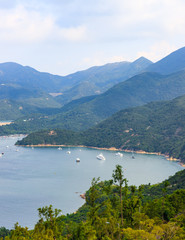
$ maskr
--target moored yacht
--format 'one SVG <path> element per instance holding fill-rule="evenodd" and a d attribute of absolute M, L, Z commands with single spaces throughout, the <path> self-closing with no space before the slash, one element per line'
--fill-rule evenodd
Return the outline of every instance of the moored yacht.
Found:
<path fill-rule="evenodd" d="M 102 153 L 99 154 L 99 156 L 98 154 L 96 158 L 99 160 L 106 160 L 106 159 Z"/>
<path fill-rule="evenodd" d="M 117 156 L 123 157 L 123 154 L 119 152 L 117 152 L 116 155 Z"/>

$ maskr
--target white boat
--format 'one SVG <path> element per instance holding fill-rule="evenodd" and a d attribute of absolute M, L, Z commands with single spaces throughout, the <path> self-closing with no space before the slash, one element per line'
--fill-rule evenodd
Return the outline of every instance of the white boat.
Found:
<path fill-rule="evenodd" d="M 59 146 L 58 150 L 62 150 L 61 146 L 60 148 Z"/>
<path fill-rule="evenodd" d="M 78 158 L 77 157 L 76 162 L 80 162 L 80 158 Z"/>
<path fill-rule="evenodd" d="M 99 160 L 106 160 L 106 159 L 102 153 L 99 154 L 99 156 L 98 154 L 96 158 Z"/>
<path fill-rule="evenodd" d="M 116 155 L 117 156 L 123 157 L 123 154 L 119 152 L 117 152 Z"/>
<path fill-rule="evenodd" d="M 71 154 L 71 151 L 67 151 L 67 154 Z"/>

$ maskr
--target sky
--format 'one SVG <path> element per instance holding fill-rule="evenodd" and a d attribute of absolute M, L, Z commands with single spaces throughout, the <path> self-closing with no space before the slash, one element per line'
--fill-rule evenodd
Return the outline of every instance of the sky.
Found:
<path fill-rule="evenodd" d="M 0 0 L 0 63 L 7 62 L 15 62 L 25 66 L 29 66 L 34 68 L 39 71 L 53 73 L 51 74 L 65 75 L 91 67 L 113 62 L 128 61 L 133 61 L 142 56 L 147 58 L 154 62 L 159 60 L 175 50 L 185 46 L 185 0 L 30 0 Z"/>

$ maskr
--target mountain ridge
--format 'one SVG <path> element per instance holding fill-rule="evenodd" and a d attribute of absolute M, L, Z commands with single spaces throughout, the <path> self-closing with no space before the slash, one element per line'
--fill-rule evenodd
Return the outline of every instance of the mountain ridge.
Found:
<path fill-rule="evenodd" d="M 144 70 L 146 71 L 153 72 L 157 72 L 163 74 L 169 74 L 180 71 L 185 69 L 185 47 L 183 47 L 171 53 L 157 62 L 149 66 Z"/>

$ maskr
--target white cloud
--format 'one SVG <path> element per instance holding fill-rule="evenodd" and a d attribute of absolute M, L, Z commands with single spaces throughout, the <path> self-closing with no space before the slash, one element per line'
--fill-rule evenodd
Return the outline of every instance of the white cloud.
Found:
<path fill-rule="evenodd" d="M 126 61 L 126 57 L 125 59 L 124 57 L 120 55 L 121 56 L 109 56 L 111 57 L 106 56 L 106 54 L 102 52 L 99 52 L 95 53 L 90 57 L 83 58 L 81 62 L 80 61 L 80 65 L 84 65 L 87 68 L 93 66 L 99 66 L 109 63 L 119 62 Z"/>
<path fill-rule="evenodd" d="M 61 28 L 61 29 L 57 27 L 56 32 L 59 37 L 60 35 L 60 39 L 65 39 L 73 42 L 82 41 L 87 39 L 86 28 L 85 26 L 79 26 L 77 27 L 65 28 Z"/>
<path fill-rule="evenodd" d="M 56 22 L 55 18 L 51 15 L 45 16 L 36 11 L 29 11 L 25 9 L 21 4 L 14 9 L 0 10 L 0 37 L 1 35 L 0 41 L 11 42 L 15 43 L 17 42 L 23 44 L 31 43 L 36 41 L 36 43 L 46 41 L 60 41 L 64 40 L 73 41 L 78 41 L 86 39 L 86 30 L 85 26 L 81 26 L 64 28 L 60 27 Z"/>
<path fill-rule="evenodd" d="M 46 18 L 42 17 L 36 12 L 29 12 L 25 10 L 22 6 L 19 6 L 14 9 L 8 10 L 1 10 L 0 13 L 0 27 L 1 43 L 4 39 L 4 41 L 9 42 L 30 43 L 30 42 L 43 40 L 47 35 L 48 37 L 51 27 L 52 29 L 53 22 L 51 18 L 50 17 Z"/>
<path fill-rule="evenodd" d="M 92 1 L 78 0 L 34 0 L 30 1 L 24 0 L 0 0 L 0 27 L 1 61 L 14 59 L 24 64 L 33 66 L 42 70 L 62 74 L 62 72 L 67 73 L 95 65 L 101 65 L 110 62 L 129 60 L 133 61 L 142 54 L 155 62 L 172 51 L 184 45 L 185 33 L 185 0 L 96 0 Z"/>

